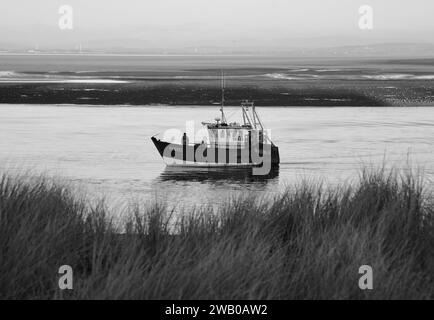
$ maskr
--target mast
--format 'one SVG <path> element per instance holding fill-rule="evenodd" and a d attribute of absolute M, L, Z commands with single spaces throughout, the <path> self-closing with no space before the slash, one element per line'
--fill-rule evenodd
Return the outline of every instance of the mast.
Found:
<path fill-rule="evenodd" d="M 222 69 L 221 74 L 221 95 L 222 93 L 221 102 L 221 110 L 220 108 L 221 114 L 221 123 L 227 123 L 226 120 L 226 118 L 224 112 L 224 108 L 225 90 L 225 82 L 224 73 Z"/>

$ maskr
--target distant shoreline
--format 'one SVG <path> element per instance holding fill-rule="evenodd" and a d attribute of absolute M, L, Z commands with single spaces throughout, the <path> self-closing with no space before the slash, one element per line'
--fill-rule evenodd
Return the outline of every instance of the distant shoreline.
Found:
<path fill-rule="evenodd" d="M 266 54 L 155 54 L 133 53 L 109 53 L 87 52 L 76 53 L 72 52 L 57 53 L 53 52 L 40 52 L 36 53 L 26 52 L 17 53 L 7 52 L 1 52 L 0 50 L 0 55 L 7 56 L 103 56 L 136 57 L 247 57 L 270 56 Z M 281 54 L 270 55 L 273 56 L 278 56 Z"/>
<path fill-rule="evenodd" d="M 125 108 L 212 108 L 217 106 L 215 105 L 202 105 L 198 104 L 196 105 L 192 104 L 188 105 L 174 105 L 152 104 L 138 104 L 134 105 L 130 104 L 86 104 L 58 103 L 59 104 L 25 103 L 20 104 L 18 103 L 0 103 L 0 107 L 5 106 L 11 105 L 22 106 L 41 106 L 64 107 L 79 107 L 110 108 L 114 107 Z M 404 108 L 408 107 L 413 108 L 417 108 L 434 107 L 434 105 L 416 104 L 411 105 L 399 105 L 377 106 L 359 106 L 339 105 L 335 106 L 331 105 L 298 105 L 284 106 L 280 105 L 270 106 L 259 106 L 262 108 L 295 108 L 293 109 L 302 108 L 310 108 L 314 109 L 327 108 Z M 225 105 L 225 107 L 230 108 L 235 108 L 241 105 Z"/>

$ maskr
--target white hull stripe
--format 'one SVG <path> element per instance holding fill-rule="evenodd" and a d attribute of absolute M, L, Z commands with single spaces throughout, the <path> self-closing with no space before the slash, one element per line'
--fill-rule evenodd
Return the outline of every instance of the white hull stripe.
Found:
<path fill-rule="evenodd" d="M 173 158 L 163 157 L 163 159 L 167 166 L 176 166 L 197 167 L 252 167 L 260 165 L 261 164 L 247 163 L 225 163 L 207 162 L 203 162 L 185 161 Z"/>

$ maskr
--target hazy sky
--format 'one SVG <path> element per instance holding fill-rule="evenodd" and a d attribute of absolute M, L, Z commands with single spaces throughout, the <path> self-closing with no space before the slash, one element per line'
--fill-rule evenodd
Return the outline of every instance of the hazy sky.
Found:
<path fill-rule="evenodd" d="M 51 46 L 51 47 L 81 43 L 113 47 L 134 46 L 146 48 L 155 47 L 210 46 L 299 46 L 352 45 L 361 42 L 430 42 L 434 34 L 434 0 L 428 0 L 219 0 L 44 0 L 0 0 L 0 43 Z M 366 3 L 374 8 L 374 30 L 363 31 L 358 28 L 358 8 Z M 66 31 L 58 28 L 59 7 L 65 4 L 70 5 L 74 11 L 74 29 Z"/>

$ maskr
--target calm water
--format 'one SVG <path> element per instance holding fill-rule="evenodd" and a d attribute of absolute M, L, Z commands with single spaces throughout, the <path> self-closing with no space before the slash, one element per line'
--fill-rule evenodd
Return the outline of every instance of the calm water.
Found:
<path fill-rule="evenodd" d="M 265 194 L 277 192 L 286 186 L 304 178 L 322 179 L 332 184 L 353 180 L 363 164 L 382 164 L 385 158 L 389 166 L 407 167 L 409 153 L 412 165 L 423 168 L 429 184 L 434 174 L 434 108 L 425 107 L 407 108 L 258 108 L 266 126 L 272 129 L 273 139 L 280 149 L 281 168 L 266 178 L 254 177 L 244 171 L 166 169 L 150 139 L 155 134 L 173 128 L 183 129 L 186 121 L 194 120 L 199 129 L 201 121 L 213 120 L 217 113 L 217 109 L 206 107 L 97 107 L 71 106 L 6 105 L 0 105 L 0 168 L 12 171 L 27 168 L 63 177 L 77 185 L 92 197 L 104 194 L 120 201 L 160 199 L 172 206 L 217 203 L 239 193 L 254 192 Z M 239 120 L 238 108 L 227 108 L 227 115 L 232 115 L 228 121 Z"/>

